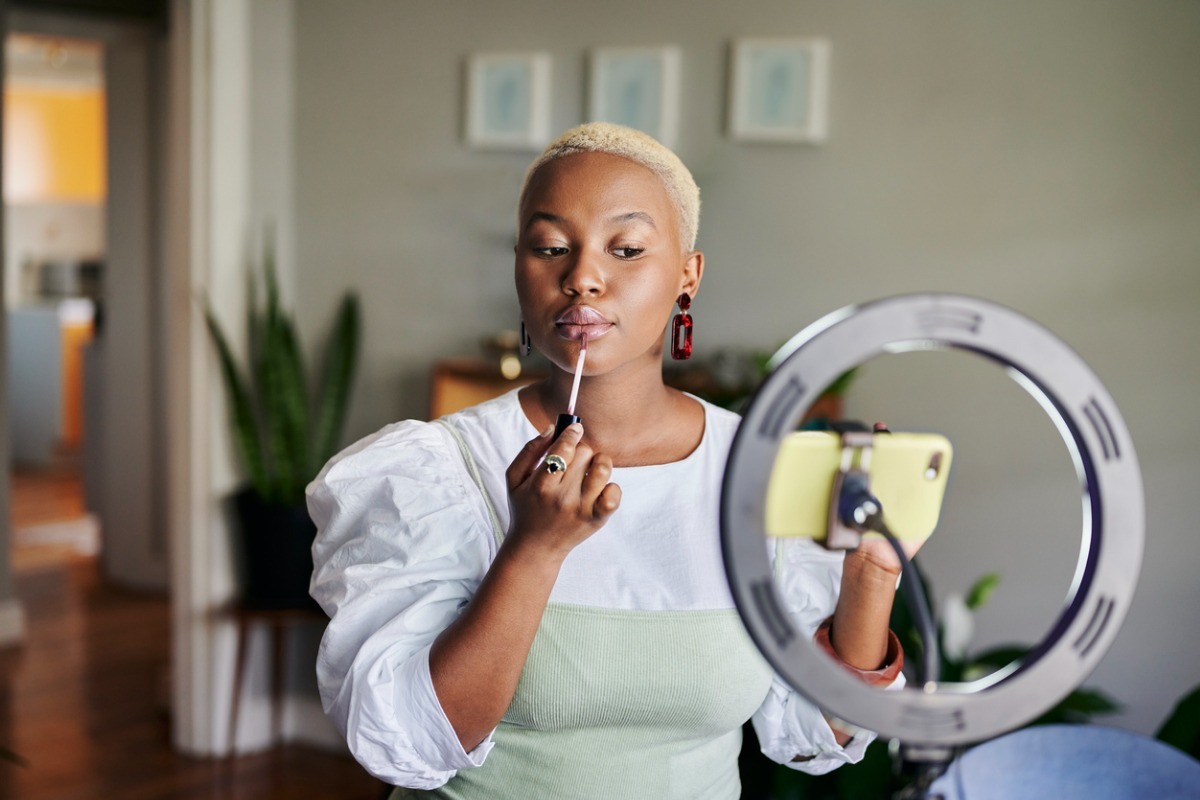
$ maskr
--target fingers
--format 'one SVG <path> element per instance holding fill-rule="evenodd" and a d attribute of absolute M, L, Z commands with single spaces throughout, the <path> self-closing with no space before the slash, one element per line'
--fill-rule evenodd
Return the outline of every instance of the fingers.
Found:
<path fill-rule="evenodd" d="M 594 516 L 600 517 L 607 516 L 615 510 L 615 505 L 611 509 L 601 510 L 600 499 L 604 491 L 608 487 L 612 472 L 612 462 L 609 456 L 601 454 L 592 458 L 586 473 L 582 479 L 580 495 L 580 508 L 586 510 L 591 510 Z M 619 488 L 612 484 L 618 500 L 620 495 Z M 609 500 L 613 496 L 610 491 Z"/>
<path fill-rule="evenodd" d="M 581 447 L 582 427 L 579 423 L 574 423 L 565 429 L 561 435 L 548 447 L 547 457 L 551 455 L 557 455 L 566 463 L 567 467 L 566 471 L 561 470 L 551 473 L 543 467 L 539 470 L 541 476 L 535 476 L 535 480 L 540 480 L 544 483 L 548 478 L 557 481 L 566 479 L 567 475 L 574 473 L 573 482 L 577 484 L 582 472 L 586 470 L 591 450 L 581 457 L 577 457 L 577 448 Z M 582 462 L 577 466 L 576 461 Z"/>
<path fill-rule="evenodd" d="M 541 432 L 538 436 L 526 443 L 511 463 L 506 472 L 506 484 L 510 491 L 524 482 L 538 465 L 552 443 L 550 437 L 553 431 L 552 426 Z"/>
<path fill-rule="evenodd" d="M 622 494 L 620 487 L 614 483 L 608 483 L 602 490 L 593 507 L 594 516 L 598 519 L 606 519 L 610 516 L 618 509 Z"/>
<path fill-rule="evenodd" d="M 569 465 L 573 462 L 576 446 L 582 438 L 582 427 L 578 422 L 566 428 L 557 439 L 552 440 L 553 426 L 549 427 L 536 437 L 525 444 L 506 470 L 506 483 L 508 490 L 512 491 L 540 473 L 544 473 L 543 458 L 552 452 L 562 458 Z M 565 473 L 559 472 L 558 478 Z"/>
<path fill-rule="evenodd" d="M 581 423 L 576 422 L 567 427 L 554 443 L 551 450 L 561 456 L 570 464 L 583 436 L 583 428 Z"/>
<path fill-rule="evenodd" d="M 591 532 L 597 523 L 602 524 L 619 506 L 621 495 L 619 487 L 609 482 L 613 471 L 611 457 L 598 455 L 584 442 L 582 426 L 577 423 L 570 426 L 554 441 L 545 433 L 526 444 L 514 459 L 506 473 L 506 482 L 516 507 L 522 508 L 524 520 L 542 519 L 550 529 L 565 530 L 574 525 L 585 524 Z M 551 461 L 567 465 L 552 472 L 546 466 Z"/>
<path fill-rule="evenodd" d="M 561 477 L 562 484 L 557 487 L 560 504 L 565 508 L 574 508 L 583 519 L 591 519 L 602 524 L 619 506 L 621 495 L 620 486 L 610 482 L 613 468 L 611 458 L 603 454 L 595 454 L 587 444 L 583 442 L 576 444 L 571 465 Z"/>
<path fill-rule="evenodd" d="M 620 488 L 612 483 L 612 457 L 597 455 L 583 440 L 583 426 L 576 422 L 551 441 L 553 428 L 528 442 L 511 462 L 505 476 L 510 492 L 533 493 L 526 497 L 540 497 L 539 504 L 546 509 L 557 509 L 556 513 L 566 513 L 579 521 L 591 519 L 602 524 L 620 506 Z M 565 469 L 547 470 L 546 462 L 561 459 L 566 465 Z"/>
<path fill-rule="evenodd" d="M 901 545 L 906 556 L 911 560 L 928 540 L 928 538 L 917 540 L 901 540 Z"/>
<path fill-rule="evenodd" d="M 581 436 L 569 437 L 570 428 L 559 438 L 563 446 L 558 446 L 558 442 L 551 448 L 552 452 L 561 456 L 567 463 L 566 470 L 555 475 L 546 474 L 551 477 L 573 486 L 580 486 L 591 467 L 594 453 L 590 446 L 580 440 Z"/>

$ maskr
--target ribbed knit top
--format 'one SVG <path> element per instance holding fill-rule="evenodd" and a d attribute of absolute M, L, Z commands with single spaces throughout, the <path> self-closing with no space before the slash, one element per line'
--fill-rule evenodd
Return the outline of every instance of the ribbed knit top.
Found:
<path fill-rule="evenodd" d="M 640 612 L 551 604 L 547 609 L 508 713 L 495 734 L 496 747 L 482 767 L 461 771 L 443 787 L 427 792 L 399 791 L 392 797 L 488 800 L 653 798 L 657 800 L 732 800 L 741 794 L 736 762 L 741 743 L 741 726 L 762 703 L 771 684 L 771 671 L 753 647 L 734 611 Z"/>

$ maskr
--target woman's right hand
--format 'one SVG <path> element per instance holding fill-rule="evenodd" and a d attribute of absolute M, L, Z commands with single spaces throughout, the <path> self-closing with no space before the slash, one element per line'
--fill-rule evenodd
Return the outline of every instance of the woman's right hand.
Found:
<path fill-rule="evenodd" d="M 553 442 L 549 431 L 526 444 L 505 472 L 513 519 L 507 537 L 475 593 L 457 618 L 436 638 L 429 652 L 429 670 L 435 693 L 464 750 L 471 751 L 498 725 L 512 702 L 524 665 L 563 560 L 572 548 L 603 526 L 620 503 L 620 487 L 608 482 L 612 468 L 611 460 L 581 443 L 582 427 L 575 423 Z M 568 468 L 551 474 L 540 463 L 547 453 L 561 457 Z"/>
<path fill-rule="evenodd" d="M 543 548 L 547 554 L 561 558 L 605 524 L 619 506 L 621 495 L 620 486 L 609 482 L 613 464 L 608 456 L 596 453 L 582 441 L 583 429 L 581 423 L 573 423 L 555 440 L 551 441 L 552 429 L 527 443 L 505 471 L 513 521 L 505 541 Z M 567 465 L 566 469 L 551 473 L 543 465 L 543 456 L 558 455 Z"/>

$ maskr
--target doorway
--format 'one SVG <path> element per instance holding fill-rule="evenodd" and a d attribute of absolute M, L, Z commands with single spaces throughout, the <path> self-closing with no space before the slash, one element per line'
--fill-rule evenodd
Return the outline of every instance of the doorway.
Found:
<path fill-rule="evenodd" d="M 13 32 L 6 37 L 4 96 L 5 309 L 7 320 L 12 566 L 17 571 L 72 556 L 96 556 L 100 550 L 100 522 L 86 498 L 88 422 L 95 424 L 96 375 L 92 348 L 101 311 L 105 243 L 107 192 L 103 43 L 98 40 Z"/>
<path fill-rule="evenodd" d="M 165 107 L 165 26 L 152 20 L 29 11 L 10 7 L 5 16 L 9 45 L 6 111 L 29 97 L 61 111 L 64 95 L 84 110 L 63 124 L 64 155 L 47 154 L 56 137 L 43 131 L 18 162 L 6 139 L 20 145 L 20 113 L 5 125 L 5 189 L 22 189 L 6 207 L 6 327 L 10 340 L 6 391 L 12 403 L 9 422 L 14 460 L 13 491 L 20 494 L 32 470 L 52 477 L 65 508 L 36 533 L 48 540 L 98 551 L 103 579 L 131 588 L 164 591 L 168 585 L 165 416 L 165 322 L 160 198 L 164 192 L 161 159 Z M 26 316 L 37 316 L 42 354 L 30 356 L 16 330 Z M 24 392 L 42 427 L 27 426 L 18 398 Z M 44 185 L 31 190 L 40 147 Z M 32 450 L 19 439 L 36 430 Z M 34 386 L 40 382 L 58 391 L 49 395 Z"/>

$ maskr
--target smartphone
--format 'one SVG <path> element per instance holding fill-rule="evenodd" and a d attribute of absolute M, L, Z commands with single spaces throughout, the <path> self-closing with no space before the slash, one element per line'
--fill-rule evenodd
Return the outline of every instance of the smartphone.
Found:
<path fill-rule="evenodd" d="M 952 450 L 949 440 L 940 434 L 922 433 L 881 433 L 874 436 L 868 468 L 871 492 L 881 501 L 884 522 L 897 539 L 923 540 L 931 535 L 937 524 L 952 460 Z M 827 531 L 830 500 L 836 475 L 842 466 L 841 436 L 831 432 L 800 431 L 789 434 L 782 441 L 768 485 L 765 510 L 767 535 L 775 537 L 802 537 L 823 540 Z"/>

